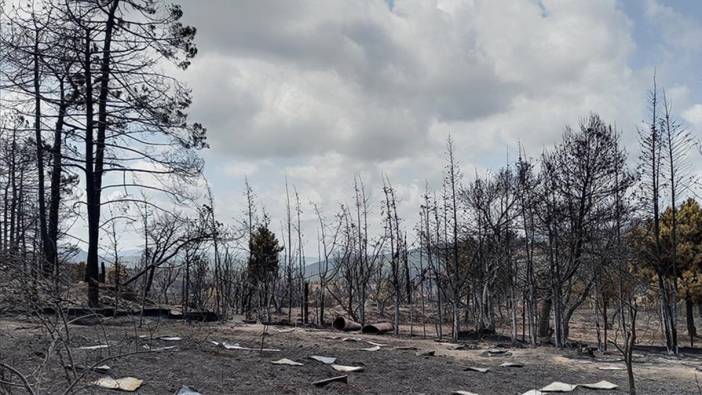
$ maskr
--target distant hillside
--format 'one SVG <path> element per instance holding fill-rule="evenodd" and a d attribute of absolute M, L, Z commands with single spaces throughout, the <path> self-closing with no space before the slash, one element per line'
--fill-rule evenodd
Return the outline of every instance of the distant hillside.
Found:
<path fill-rule="evenodd" d="M 138 262 L 141 256 L 141 250 L 131 249 L 133 250 L 125 250 L 119 253 L 119 258 L 122 263 L 130 266 Z M 87 251 L 80 249 L 69 251 L 63 250 L 63 256 L 66 257 L 69 263 L 78 263 L 87 261 Z M 112 255 L 101 254 L 99 257 L 99 261 L 103 261 L 107 264 L 111 263 L 113 259 Z"/>
<path fill-rule="evenodd" d="M 420 262 L 420 249 L 414 249 L 409 251 L 408 256 L 408 261 L 410 268 L 411 274 L 413 275 L 419 272 Z M 305 277 L 312 279 L 317 278 L 319 275 L 320 262 L 316 259 L 313 263 L 307 264 L 305 270 Z M 330 259 L 329 264 L 329 273 L 333 272 L 336 264 L 335 260 Z M 383 258 L 387 263 L 390 258 L 390 254 L 384 254 Z M 423 263 L 425 267 L 427 264 L 425 257 Z"/>

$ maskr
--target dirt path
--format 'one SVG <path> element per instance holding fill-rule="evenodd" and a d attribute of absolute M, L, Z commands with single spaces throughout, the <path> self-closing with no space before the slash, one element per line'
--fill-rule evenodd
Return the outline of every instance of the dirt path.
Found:
<path fill-rule="evenodd" d="M 137 328 L 132 321 L 124 320 L 101 326 L 71 328 L 71 346 L 76 365 L 89 366 L 103 358 L 139 351 L 107 362 L 114 377 L 132 376 L 145 380 L 138 392 L 144 394 L 173 394 L 184 384 L 205 394 L 258 393 L 346 394 L 367 393 L 389 394 L 402 393 L 446 394 L 459 389 L 479 394 L 521 394 L 533 388 L 540 388 L 554 381 L 576 384 L 606 380 L 620 386 L 619 391 L 595 391 L 578 388 L 573 394 L 625 393 L 627 386 L 625 370 L 598 370 L 603 366 L 624 367 L 623 363 L 576 359 L 574 354 L 548 347 L 511 349 L 499 356 L 486 356 L 486 350 L 497 347 L 489 343 L 471 344 L 472 349 L 454 350 L 456 345 L 429 340 L 353 334 L 298 328 L 269 327 L 262 346 L 282 350 L 277 352 L 229 350 L 214 345 L 212 341 L 234 343 L 253 348 L 260 348 L 264 326 L 239 324 L 193 325 L 170 321 L 150 321 L 147 328 Z M 655 353 L 639 355 L 636 371 L 639 394 L 698 394 L 695 366 L 702 364 L 697 357 L 674 359 Z M 43 363 L 50 342 L 42 327 L 29 321 L 0 320 L 0 360 L 17 368 L 27 375 Z M 67 383 L 58 358 L 50 357 L 40 376 L 39 393 L 60 393 Z M 339 364 L 365 367 L 363 372 L 348 373 L 348 384 L 334 383 L 322 388 L 311 386 L 312 381 L 342 375 L 323 363 L 308 359 L 312 355 L 336 357 Z M 79 393 L 118 393 L 88 385 L 102 374 L 90 372 L 77 388 Z M 286 358 L 303 363 L 303 366 L 273 365 L 271 361 Z M 106 338 L 110 347 L 92 350 L 78 349 L 83 346 L 104 344 Z M 490 368 L 486 374 L 463 369 L 470 366 Z M 505 362 L 517 362 L 525 365 L 520 368 L 498 367 Z M 144 345 L 154 348 L 176 346 L 169 350 L 147 352 Z M 179 336 L 181 341 L 158 340 L 158 336 Z M 366 341 L 382 344 L 379 351 L 360 350 L 374 346 Z M 416 356 L 417 352 L 435 351 L 434 356 Z M 358 337 L 360 342 L 342 341 L 342 337 Z M 609 355 L 600 357 L 609 360 L 617 357 Z M 404 348 L 415 347 L 417 351 Z"/>

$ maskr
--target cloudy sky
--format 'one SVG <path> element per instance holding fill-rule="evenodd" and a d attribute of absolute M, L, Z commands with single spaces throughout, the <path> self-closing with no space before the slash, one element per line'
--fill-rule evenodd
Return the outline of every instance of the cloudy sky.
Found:
<path fill-rule="evenodd" d="M 636 128 L 646 116 L 646 94 L 655 68 L 677 113 L 696 134 L 702 127 L 702 2 L 695 0 L 357 0 L 280 1 L 276 0 L 182 0 L 186 23 L 197 26 L 199 54 L 182 78 L 193 90 L 192 119 L 206 125 L 211 149 L 205 153 L 206 172 L 216 196 L 219 213 L 225 221 L 239 216 L 243 208 L 243 183 L 246 175 L 277 227 L 284 211 L 285 178 L 298 189 L 304 203 L 316 201 L 330 214 L 340 202 L 351 202 L 354 173 L 362 175 L 376 202 L 380 199 L 382 176 L 386 175 L 398 190 L 401 214 L 413 225 L 425 181 L 435 188 L 439 185 L 447 136 L 450 132 L 456 141 L 457 155 L 467 177 L 502 165 L 514 157 L 520 142 L 530 156 L 538 156 L 543 147 L 558 141 L 565 124 L 575 124 L 590 112 L 596 112 L 623 130 L 631 151 L 636 151 Z M 310 240 L 317 237 L 310 207 L 305 203 L 305 233 Z"/>

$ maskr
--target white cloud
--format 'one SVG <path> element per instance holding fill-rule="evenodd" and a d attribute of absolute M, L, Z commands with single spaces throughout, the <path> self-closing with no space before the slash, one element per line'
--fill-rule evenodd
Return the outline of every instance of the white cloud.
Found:
<path fill-rule="evenodd" d="M 481 132 L 480 152 L 531 139 L 523 128 L 528 127 L 537 145 L 553 138 L 565 122 L 574 122 L 590 110 L 615 113 L 637 94 L 637 82 L 626 62 L 634 47 L 630 32 L 632 24 L 612 0 L 590 1 L 546 1 L 542 6 L 537 2 L 483 1 L 423 2 L 397 1 L 391 10 L 384 1 L 338 2 L 299 2 L 296 6 L 251 2 L 214 2 L 219 12 L 184 4 L 194 24 L 199 25 L 202 53 L 188 76 L 195 95 L 194 118 L 202 117 L 208 125 L 213 149 L 244 157 L 303 157 L 333 152 L 360 160 L 380 161 L 410 156 L 442 146 L 432 129 L 451 129 L 456 136 L 471 136 Z"/>
<path fill-rule="evenodd" d="M 259 167 L 255 162 L 236 161 L 235 162 L 225 166 L 225 174 L 232 177 L 243 177 L 245 176 L 250 177 L 255 176 L 259 168 Z"/>
<path fill-rule="evenodd" d="M 652 70 L 633 70 L 628 63 L 638 48 L 633 36 L 634 23 L 615 0 L 545 0 L 541 1 L 477 0 L 396 1 L 391 9 L 385 1 L 210 1 L 203 6 L 200 2 L 183 1 L 186 21 L 198 27 L 200 54 L 184 77 L 194 92 L 193 119 L 202 120 L 208 128 L 213 157 L 228 164 L 225 171 L 207 166 L 216 189 L 226 193 L 227 214 L 236 215 L 241 209 L 231 204 L 234 186 L 244 183 L 242 175 L 256 173 L 249 179 L 274 218 L 283 218 L 285 177 L 296 186 L 305 201 L 314 200 L 331 209 L 340 201 L 351 201 L 354 174 L 363 174 L 369 189 L 379 201 L 383 174 L 389 177 L 399 194 L 401 215 L 413 223 L 425 179 L 438 188 L 447 134 L 454 135 L 456 151 L 467 177 L 514 159 L 518 142 L 524 145 L 529 155 L 538 156 L 543 146 L 557 142 L 565 124 L 573 125 L 593 111 L 624 130 L 631 144 L 637 139 L 633 129 L 645 115 L 645 96 Z M 310 210 L 306 210 L 307 235 L 315 234 Z"/>
<path fill-rule="evenodd" d="M 702 104 L 696 104 L 686 109 L 682 114 L 683 118 L 689 123 L 697 130 L 702 130 Z"/>
<path fill-rule="evenodd" d="M 671 48 L 675 48 L 696 51 L 702 50 L 702 40 L 699 39 L 702 37 L 702 25 L 697 21 L 692 18 L 657 0 L 646 0 L 646 15 L 660 30 L 665 45 Z"/>

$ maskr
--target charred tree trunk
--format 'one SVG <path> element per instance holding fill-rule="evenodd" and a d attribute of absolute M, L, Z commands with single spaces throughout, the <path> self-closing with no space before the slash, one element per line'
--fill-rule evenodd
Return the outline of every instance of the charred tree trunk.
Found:
<path fill-rule="evenodd" d="M 690 338 L 690 346 L 694 348 L 694 339 L 697 335 L 694 321 L 693 306 L 692 298 L 689 291 L 687 289 L 685 298 L 686 310 L 686 322 L 687 326 L 688 334 Z"/>
<path fill-rule="evenodd" d="M 90 29 L 86 29 L 84 62 L 86 90 L 86 132 L 85 145 L 86 191 L 88 218 L 88 254 L 86 266 L 86 281 L 88 285 L 88 302 L 90 306 L 95 307 L 99 306 L 98 269 L 98 255 L 101 209 L 101 197 L 108 110 L 107 105 L 109 90 L 112 36 L 115 25 L 115 13 L 120 0 L 112 0 L 109 7 L 105 25 L 99 80 L 97 125 L 94 120 L 93 79 L 92 70 L 93 40 Z M 92 135 L 97 128 L 96 136 Z"/>
<path fill-rule="evenodd" d="M 52 162 L 51 179 L 47 236 L 48 238 L 45 244 L 45 252 L 46 258 L 49 264 L 53 265 L 53 270 L 57 280 L 59 276 L 60 271 L 57 253 L 58 239 L 59 210 L 61 197 L 62 155 L 62 140 L 66 106 L 64 95 L 64 85 L 62 80 L 59 87 L 60 95 L 60 101 L 54 133 L 54 137 L 52 151 Z"/>
<path fill-rule="evenodd" d="M 546 338 L 550 339 L 552 333 L 550 326 L 550 319 L 552 306 L 552 302 L 551 297 L 546 297 L 542 302 L 540 309 L 538 323 L 538 336 L 541 341 Z"/>
<path fill-rule="evenodd" d="M 40 70 L 39 59 L 40 55 L 39 42 L 39 31 L 37 30 L 35 34 L 33 53 L 33 73 L 34 95 L 34 126 L 36 145 L 36 154 L 38 181 L 38 205 L 39 227 L 40 239 L 39 237 L 40 250 L 44 253 L 41 262 L 41 266 L 45 274 L 50 274 L 53 270 L 51 261 L 47 260 L 46 242 L 47 238 L 47 229 L 45 199 L 44 162 L 44 157 L 43 140 L 41 130 L 41 119 L 42 115 L 41 108 L 40 75 Z"/>

